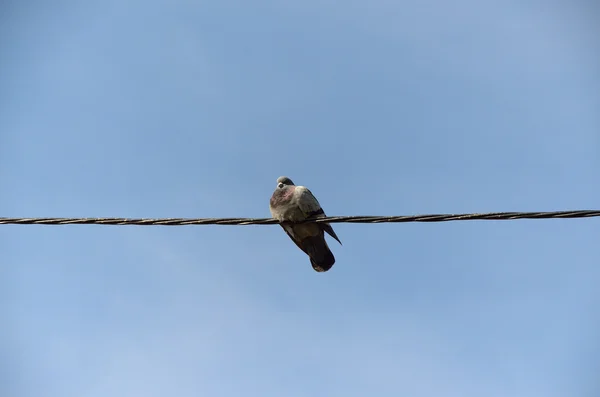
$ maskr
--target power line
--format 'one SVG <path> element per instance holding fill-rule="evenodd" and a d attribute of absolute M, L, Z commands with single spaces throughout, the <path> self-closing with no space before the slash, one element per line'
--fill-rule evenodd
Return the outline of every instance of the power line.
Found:
<path fill-rule="evenodd" d="M 311 222 L 322 223 L 394 223 L 417 222 L 436 222 L 474 220 L 504 220 L 527 219 L 570 218 L 600 217 L 600 210 L 575 210 L 571 211 L 537 212 L 506 212 L 459 214 L 435 214 L 400 216 L 333 216 L 305 221 L 297 223 Z M 127 225 L 150 226 L 174 226 L 197 225 L 270 225 L 279 223 L 276 219 L 268 218 L 165 218 L 158 219 L 132 218 L 12 218 L 4 217 L 0 219 L 0 224 L 8 224 L 65 225 Z"/>

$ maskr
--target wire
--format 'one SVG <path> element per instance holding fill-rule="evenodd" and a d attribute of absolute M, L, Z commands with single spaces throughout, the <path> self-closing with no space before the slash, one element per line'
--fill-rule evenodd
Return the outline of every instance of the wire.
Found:
<path fill-rule="evenodd" d="M 312 222 L 321 223 L 393 223 L 416 222 L 436 222 L 474 220 L 504 220 L 527 219 L 570 218 L 600 217 L 600 210 L 575 210 L 571 211 L 537 212 L 506 212 L 459 214 L 436 214 L 401 216 L 337 216 L 306 220 L 298 223 Z M 199 225 L 265 225 L 280 224 L 276 219 L 268 218 L 167 218 L 160 219 L 126 218 L 11 218 L 5 217 L 0 219 L 0 224 L 13 224 L 60 225 L 88 225 L 92 224 L 103 225 L 172 226 Z"/>

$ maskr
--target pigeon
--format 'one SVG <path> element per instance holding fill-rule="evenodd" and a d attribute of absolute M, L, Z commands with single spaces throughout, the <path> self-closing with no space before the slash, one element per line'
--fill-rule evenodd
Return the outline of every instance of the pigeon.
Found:
<path fill-rule="evenodd" d="M 282 176 L 277 179 L 277 186 L 270 200 L 270 211 L 273 218 L 277 219 L 286 233 L 301 250 L 309 256 L 313 269 L 318 272 L 326 272 L 334 265 L 335 259 L 325 240 L 324 232 L 326 232 L 337 241 L 342 244 L 331 226 L 326 223 L 308 223 L 294 224 L 293 222 L 314 218 L 321 218 L 326 216 L 319 203 L 310 190 L 303 186 L 296 186 L 289 177 Z"/>

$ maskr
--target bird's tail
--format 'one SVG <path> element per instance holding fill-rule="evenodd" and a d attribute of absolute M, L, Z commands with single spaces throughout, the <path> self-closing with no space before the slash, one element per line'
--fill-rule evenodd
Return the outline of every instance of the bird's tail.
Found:
<path fill-rule="evenodd" d="M 308 237 L 301 241 L 304 250 L 309 256 L 313 269 L 318 272 L 326 272 L 335 264 L 335 258 L 328 246 L 323 234 L 320 235 Z"/>

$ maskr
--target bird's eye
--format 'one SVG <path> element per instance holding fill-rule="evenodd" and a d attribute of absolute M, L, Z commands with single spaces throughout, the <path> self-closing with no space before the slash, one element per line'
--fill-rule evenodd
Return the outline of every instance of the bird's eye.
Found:
<path fill-rule="evenodd" d="M 280 189 L 284 187 L 284 184 L 280 182 L 278 185 L 278 189 L 279 187 Z"/>

